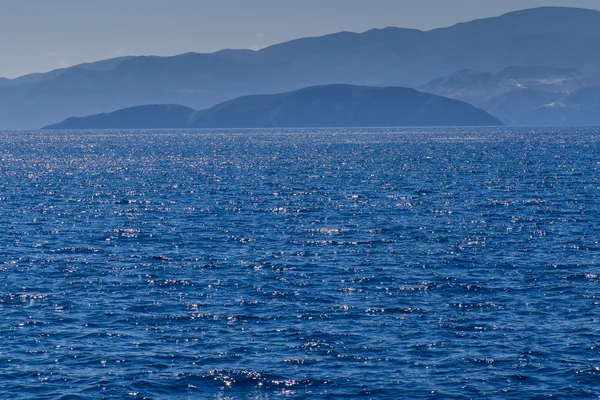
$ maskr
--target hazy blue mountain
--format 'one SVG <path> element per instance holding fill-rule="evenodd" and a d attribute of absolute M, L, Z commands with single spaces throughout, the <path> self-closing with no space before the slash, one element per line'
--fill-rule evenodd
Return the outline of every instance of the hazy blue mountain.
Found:
<path fill-rule="evenodd" d="M 150 105 L 138 106 L 115 111 L 110 113 L 103 113 L 86 117 L 71 117 L 58 124 L 43 128 L 46 129 L 157 129 L 180 128 L 188 127 L 197 111 L 185 106 L 168 104 L 170 105 Z"/>
<path fill-rule="evenodd" d="M 463 70 L 444 78 L 437 79 L 425 85 L 419 87 L 419 90 L 468 102 L 491 113 L 506 122 L 512 124 L 550 124 L 558 118 L 550 118 L 551 110 L 557 110 L 556 105 L 563 104 L 561 111 L 566 113 L 566 108 L 586 106 L 572 101 L 565 102 L 565 99 L 582 89 L 600 84 L 600 76 L 593 74 L 583 74 L 571 69 L 559 69 L 543 67 L 510 67 L 494 73 Z M 568 119 L 573 124 L 587 124 L 583 120 L 578 122 L 578 113 L 572 113 Z M 596 120 L 600 123 L 600 114 Z M 547 112 L 537 112 L 543 109 Z"/>
<path fill-rule="evenodd" d="M 229 99 L 245 95 L 283 92 L 311 86 L 338 83 L 377 86 L 399 86 L 418 87 L 434 79 L 467 69 L 479 71 L 498 71 L 511 66 L 539 66 L 558 69 L 575 69 L 585 74 L 600 71 L 600 12 L 573 8 L 544 7 L 456 25 L 452 27 L 427 31 L 396 28 L 375 29 L 362 33 L 343 32 L 320 37 L 300 39 L 272 46 L 258 51 L 242 50 L 225 50 L 210 54 L 190 53 L 172 57 L 136 57 L 116 61 L 110 67 L 101 70 L 84 67 L 71 68 L 43 81 L 0 86 L 0 128 L 21 128 L 41 126 L 72 115 L 86 115 L 143 104 L 181 104 L 197 109 L 203 109 Z"/>
<path fill-rule="evenodd" d="M 577 125 L 589 125 L 600 126 L 600 86 L 585 87 L 554 102 L 546 104 L 527 116 L 523 123 L 531 125 L 566 125 L 570 126 Z"/>
<path fill-rule="evenodd" d="M 369 87 L 338 84 L 314 87 L 279 94 L 247 96 L 222 103 L 205 110 L 196 112 L 184 106 L 168 105 L 153 105 L 128 108 L 111 113 L 78 118 L 70 118 L 58 124 L 48 126 L 43 129 L 81 129 L 176 128 L 257 128 L 280 127 L 370 127 L 393 126 L 478 126 L 501 125 L 499 120 L 485 112 L 463 102 L 417 91 L 413 89 L 394 87 Z"/>
<path fill-rule="evenodd" d="M 509 67 L 496 72 L 481 72 L 470 70 L 459 71 L 449 76 L 437 79 L 419 87 L 420 89 L 445 96 L 463 99 L 476 99 L 479 103 L 487 100 L 514 90 L 537 90 L 550 93 L 570 93 L 589 85 L 596 77 L 588 74 L 584 75 L 572 69 L 561 69 L 542 67 Z"/>
<path fill-rule="evenodd" d="M 61 68 L 43 73 L 32 73 L 14 79 L 0 78 L 0 86 L 5 85 L 15 86 L 30 83 L 36 83 L 52 79 L 57 77 L 68 71 L 76 69 L 80 69 L 92 71 L 106 72 L 114 68 L 122 62 L 133 58 L 133 56 L 124 56 L 126 57 L 121 57 L 81 64 L 66 68 Z"/>

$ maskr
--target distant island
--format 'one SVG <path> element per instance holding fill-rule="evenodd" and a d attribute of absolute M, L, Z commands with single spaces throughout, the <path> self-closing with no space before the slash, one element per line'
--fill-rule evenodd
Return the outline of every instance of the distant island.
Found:
<path fill-rule="evenodd" d="M 222 103 L 208 109 L 199 111 L 180 105 L 146 105 L 127 108 L 112 112 L 83 117 L 72 117 L 42 129 L 154 129 L 177 128 L 259 128 L 314 127 L 385 127 L 408 126 L 495 126 L 502 125 L 501 121 L 484 111 L 464 102 L 400 87 L 372 87 L 338 84 L 312 87 L 279 94 L 246 96 Z"/>

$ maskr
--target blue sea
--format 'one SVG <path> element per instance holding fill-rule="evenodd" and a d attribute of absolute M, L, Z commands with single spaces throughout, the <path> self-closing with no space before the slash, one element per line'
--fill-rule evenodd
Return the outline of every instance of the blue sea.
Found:
<path fill-rule="evenodd" d="M 60 131 L 0 132 L 0 399 L 270 399 L 287 398 L 458 399 L 598 399 L 600 393 L 600 128 L 420 128 L 416 129 L 196 131 Z"/>

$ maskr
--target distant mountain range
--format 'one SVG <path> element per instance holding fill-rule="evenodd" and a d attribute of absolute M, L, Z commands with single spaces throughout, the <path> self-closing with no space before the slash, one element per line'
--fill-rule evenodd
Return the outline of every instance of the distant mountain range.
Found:
<path fill-rule="evenodd" d="M 151 105 L 128 108 L 113 112 L 78 118 L 74 117 L 57 124 L 48 126 L 43 129 L 138 129 L 179 128 L 229 128 L 340 127 L 431 126 L 489 126 L 502 124 L 498 119 L 466 103 L 406 88 L 367 87 L 338 84 L 314 87 L 279 94 L 247 96 L 228 101 L 202 111 L 197 111 L 181 105 Z"/>
<path fill-rule="evenodd" d="M 0 81 L 0 128 L 35 128 L 75 115 L 87 115 L 145 104 L 181 104 L 194 109 L 203 109 L 238 96 L 285 92 L 311 86 L 338 83 L 373 86 L 408 86 L 471 101 L 510 123 L 528 123 L 549 124 L 558 120 L 568 124 L 595 123 L 594 114 L 598 107 L 583 102 L 594 101 L 598 90 L 589 76 L 600 72 L 600 12 L 574 8 L 544 7 L 510 13 L 499 17 L 484 19 L 428 31 L 397 28 L 374 29 L 363 33 L 343 32 L 320 37 L 300 39 L 272 46 L 258 51 L 244 50 L 225 50 L 209 54 L 190 53 L 171 57 L 127 57 L 86 64 L 42 74 L 32 74 L 20 78 Z M 504 69 L 512 67 L 533 68 L 531 73 L 542 73 L 540 80 L 550 71 L 561 76 L 568 70 L 581 77 L 582 86 L 552 97 L 544 90 L 527 91 L 510 90 L 501 94 L 496 88 Z M 486 80 L 496 95 L 508 97 L 496 103 L 490 99 L 461 97 L 465 89 L 454 84 L 461 79 L 472 89 L 471 79 Z M 479 71 L 491 77 L 468 77 L 464 70 Z M 521 104 L 512 112 L 511 104 Z M 482 82 L 481 90 L 488 91 Z"/>

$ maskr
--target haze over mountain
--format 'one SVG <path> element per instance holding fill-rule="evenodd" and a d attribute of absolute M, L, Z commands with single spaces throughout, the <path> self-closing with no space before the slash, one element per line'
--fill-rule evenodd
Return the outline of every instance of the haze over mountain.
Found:
<path fill-rule="evenodd" d="M 70 70 L 79 69 L 91 71 L 105 72 L 111 70 L 122 62 L 129 59 L 133 58 L 133 56 L 126 56 L 93 62 L 80 64 L 67 68 L 60 68 L 44 73 L 31 73 L 14 79 L 0 78 L 0 86 L 6 85 L 13 86 L 30 83 L 37 83 L 55 78 Z"/>
<path fill-rule="evenodd" d="M 586 112 L 584 110 L 600 110 L 600 103 L 594 93 L 600 93 L 600 74 L 583 74 L 574 70 L 539 67 L 510 67 L 494 73 L 464 70 L 443 78 L 437 79 L 425 85 L 420 86 L 419 90 L 468 102 L 491 113 L 509 124 L 528 125 L 588 125 L 593 124 L 600 125 L 600 113 Z"/>
<path fill-rule="evenodd" d="M 232 128 L 307 127 L 376 127 L 399 126 L 489 126 L 502 124 L 498 119 L 466 103 L 406 88 L 391 87 L 387 88 L 344 85 L 326 85 L 273 95 L 246 96 L 219 104 L 209 109 L 197 112 L 185 106 L 173 105 L 153 105 L 133 107 L 106 114 L 101 114 L 79 118 L 70 118 L 60 123 L 46 127 L 44 129 L 114 129 L 175 128 Z"/>
<path fill-rule="evenodd" d="M 181 104 L 198 110 L 243 95 L 283 92 L 309 86 L 339 83 L 378 86 L 399 86 L 420 87 L 431 81 L 466 69 L 493 73 L 512 66 L 531 67 L 538 66 L 555 69 L 572 69 L 583 75 L 600 72 L 600 11 L 554 7 L 545 7 L 510 13 L 502 16 L 459 24 L 452 27 L 425 31 L 397 28 L 376 29 L 361 33 L 342 32 L 321 37 L 300 39 L 259 50 L 225 50 L 209 54 L 190 53 L 172 57 L 136 57 L 105 61 L 98 68 L 95 63 L 37 75 L 33 81 L 21 78 L 0 83 L 0 128 L 35 128 L 75 115 L 86 115 L 144 104 Z"/>

